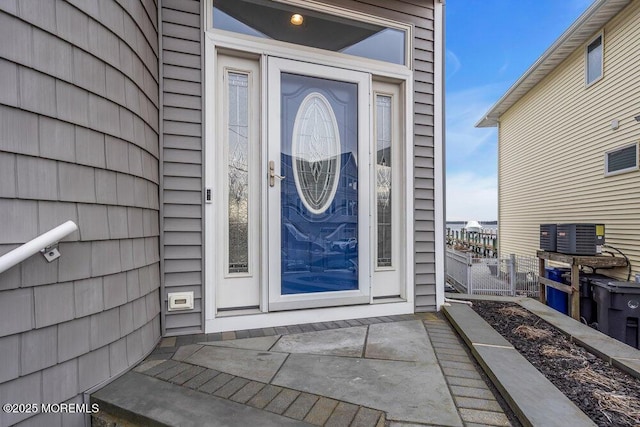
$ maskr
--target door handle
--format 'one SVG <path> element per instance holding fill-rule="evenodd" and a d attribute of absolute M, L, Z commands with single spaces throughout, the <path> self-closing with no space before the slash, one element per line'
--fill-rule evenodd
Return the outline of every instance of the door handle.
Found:
<path fill-rule="evenodd" d="M 281 180 L 283 180 L 287 177 L 275 174 L 275 165 L 274 161 L 269 161 L 269 183 L 270 187 L 274 187 L 275 183 L 275 178 L 277 178 Z"/>

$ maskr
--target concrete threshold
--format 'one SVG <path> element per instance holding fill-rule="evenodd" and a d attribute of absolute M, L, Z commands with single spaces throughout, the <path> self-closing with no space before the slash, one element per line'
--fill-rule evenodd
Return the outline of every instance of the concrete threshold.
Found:
<path fill-rule="evenodd" d="M 524 426 L 557 426 L 562 427 L 577 426 L 595 426 L 591 419 L 585 414 L 532 365 L 505 339 L 467 305 L 455 304 L 443 307 L 444 313 L 469 347 L 472 353 Z M 458 299 L 465 299 L 465 295 L 456 295 Z"/>

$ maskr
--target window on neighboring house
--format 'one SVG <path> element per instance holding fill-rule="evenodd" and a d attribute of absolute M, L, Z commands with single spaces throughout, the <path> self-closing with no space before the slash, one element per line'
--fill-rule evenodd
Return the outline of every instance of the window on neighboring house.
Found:
<path fill-rule="evenodd" d="M 603 37 L 600 33 L 592 42 L 587 45 L 586 52 L 586 84 L 589 85 L 602 77 L 603 73 Z"/>
<path fill-rule="evenodd" d="M 612 150 L 605 153 L 605 175 L 613 175 L 633 171 L 638 169 L 638 143 L 633 143 L 633 144 Z"/>

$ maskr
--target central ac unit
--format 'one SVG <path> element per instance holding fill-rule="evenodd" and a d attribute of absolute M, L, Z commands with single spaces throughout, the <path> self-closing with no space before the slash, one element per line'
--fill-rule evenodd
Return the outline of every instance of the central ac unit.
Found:
<path fill-rule="evenodd" d="M 605 228 L 604 224 L 557 224 L 557 252 L 565 254 L 590 256 L 597 255 L 602 253 L 602 246 L 605 242 Z"/>
<path fill-rule="evenodd" d="M 544 251 L 556 252 L 557 244 L 557 228 L 556 224 L 540 224 L 540 249 Z"/>

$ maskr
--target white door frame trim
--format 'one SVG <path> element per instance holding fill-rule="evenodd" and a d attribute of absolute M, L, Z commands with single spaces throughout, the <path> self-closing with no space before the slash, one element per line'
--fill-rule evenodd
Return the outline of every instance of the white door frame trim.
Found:
<path fill-rule="evenodd" d="M 209 77 L 213 72 L 215 76 L 216 64 L 216 49 L 209 37 L 205 37 L 204 44 L 204 70 L 203 75 L 204 83 L 204 102 L 206 114 L 203 121 L 205 139 L 203 140 L 204 158 L 204 189 L 214 191 L 216 171 L 206 165 L 216 164 L 216 150 L 209 141 L 216 141 L 216 125 L 206 122 L 208 117 L 215 121 L 216 103 L 217 84 L 215 79 Z M 213 259 L 216 250 L 217 222 L 220 209 L 215 208 L 213 201 L 216 200 L 215 194 L 211 194 L 211 203 L 204 199 L 204 245 L 202 254 L 204 258 L 203 285 L 203 297 L 202 306 L 205 312 L 204 319 L 205 324 L 204 331 L 208 333 L 210 319 L 215 319 L 217 302 L 215 283 L 218 272 L 216 263 Z"/>
<path fill-rule="evenodd" d="M 436 305 L 438 312 L 445 301 L 445 217 L 446 213 L 445 170 L 445 136 L 444 87 L 445 83 L 444 74 L 444 51 L 445 47 L 444 10 L 444 1 L 434 1 L 434 22 L 436 26 L 434 30 L 434 186 L 435 246 Z M 441 28 L 436 28 L 439 23 Z"/>
<path fill-rule="evenodd" d="M 205 333 L 252 329 L 311 323 L 353 319 L 361 318 L 410 314 L 415 313 L 413 301 L 400 302 L 321 308 L 287 311 L 281 311 L 266 313 L 245 314 L 236 316 L 226 316 L 206 319 L 205 326 Z"/>
<path fill-rule="evenodd" d="M 372 304 L 343 306 L 279 312 L 262 313 L 256 310 L 255 314 L 217 315 L 215 284 L 218 273 L 214 259 L 220 239 L 214 227 L 221 219 L 214 203 L 206 203 L 204 210 L 205 230 L 203 254 L 204 260 L 203 308 L 205 312 L 205 333 L 292 324 L 411 313 L 415 313 L 414 216 L 414 199 L 413 86 L 413 74 L 410 69 L 392 64 L 386 66 L 377 61 L 360 58 L 348 58 L 344 55 L 331 52 L 319 55 L 318 50 L 301 46 L 297 50 L 276 44 L 268 44 L 270 55 L 306 60 L 310 62 L 321 62 L 325 65 L 361 71 L 401 83 L 405 86 L 403 107 L 405 136 L 405 160 L 404 193 L 406 210 L 404 240 L 406 254 L 404 266 L 406 280 L 402 292 L 403 302 L 396 299 L 377 301 Z M 204 103 L 208 118 L 204 124 L 205 177 L 204 188 L 215 188 L 215 168 L 206 165 L 216 165 L 216 150 L 209 146 L 216 138 L 216 129 L 211 116 L 216 110 L 216 82 L 214 78 L 216 67 L 216 48 L 221 47 L 261 55 L 262 83 L 267 83 L 267 67 L 264 43 L 234 38 L 206 30 L 204 34 Z M 261 308 L 266 311 L 269 292 L 261 286 Z M 266 100 L 262 100 L 262 123 L 267 123 Z M 266 151 L 266 126 L 261 126 L 263 146 Z M 262 161 L 262 177 L 267 175 L 266 161 Z M 444 284 L 437 289 L 443 300 Z M 268 265 L 267 257 L 263 257 L 263 267 Z M 268 254 L 266 238 L 262 246 Z M 262 201 L 266 203 L 266 192 L 263 192 Z"/>

